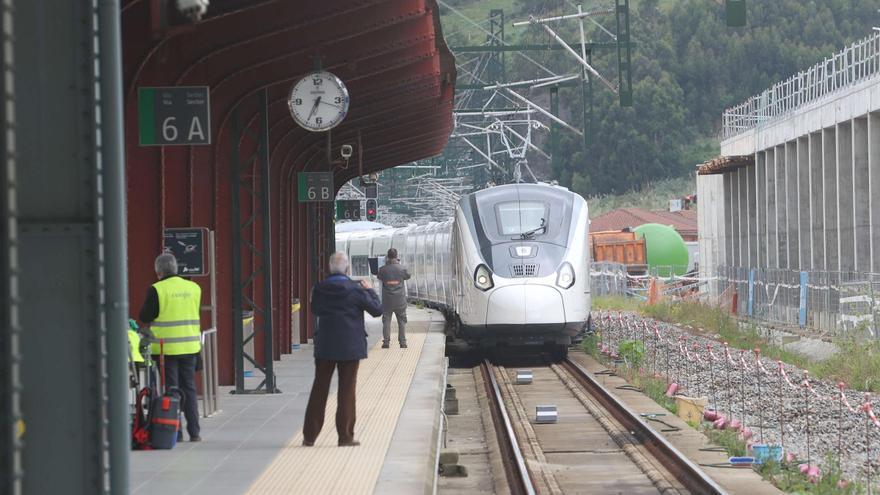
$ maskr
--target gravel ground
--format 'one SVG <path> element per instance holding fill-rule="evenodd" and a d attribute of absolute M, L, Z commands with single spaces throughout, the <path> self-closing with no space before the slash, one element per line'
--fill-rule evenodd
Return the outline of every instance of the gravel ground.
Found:
<path fill-rule="evenodd" d="M 824 467 L 828 454 L 839 456 L 846 479 L 866 481 L 869 466 L 866 459 L 871 459 L 872 480 L 876 482 L 880 468 L 880 429 L 874 426 L 860 407 L 865 401 L 865 393 L 852 389 L 844 389 L 847 399 L 856 412 L 851 412 L 842 404 L 837 383 L 810 378 L 809 382 L 819 399 L 802 384 L 806 375 L 804 371 L 783 363 L 786 374 L 795 388 L 791 387 L 778 373 L 779 366 L 776 361 L 762 357 L 761 362 L 768 375 L 759 371 L 755 355 L 750 349 L 741 353 L 748 370 L 743 370 L 740 349 L 729 349 L 735 366 L 728 361 L 722 343 L 706 337 L 694 335 L 678 327 L 625 312 L 620 322 L 617 312 L 597 312 L 593 318 L 602 334 L 600 345 L 616 350 L 620 341 L 636 338 L 645 342 L 647 348 L 642 365 L 643 371 L 668 377 L 679 385 L 679 393 L 690 396 L 708 398 L 708 406 L 729 418 L 737 419 L 753 432 L 752 442 L 759 443 L 783 444 L 786 452 L 793 453 L 800 462 L 810 462 Z M 689 351 L 690 359 L 681 352 L 679 341 Z M 707 348 L 711 344 L 715 360 L 709 357 Z M 661 338 L 657 338 L 653 330 L 655 323 Z M 650 331 L 643 330 L 646 323 Z"/>

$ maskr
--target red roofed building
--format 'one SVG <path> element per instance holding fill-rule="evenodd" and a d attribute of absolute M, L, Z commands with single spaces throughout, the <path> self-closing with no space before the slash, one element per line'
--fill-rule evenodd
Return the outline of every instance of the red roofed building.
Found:
<path fill-rule="evenodd" d="M 697 241 L 698 228 L 697 223 L 697 212 L 693 210 L 682 210 L 674 212 L 664 211 L 652 211 L 639 208 L 621 208 L 601 215 L 591 220 L 590 232 L 613 231 L 620 231 L 627 228 L 634 228 L 647 223 L 653 223 L 672 226 L 682 237 L 685 242 Z"/>

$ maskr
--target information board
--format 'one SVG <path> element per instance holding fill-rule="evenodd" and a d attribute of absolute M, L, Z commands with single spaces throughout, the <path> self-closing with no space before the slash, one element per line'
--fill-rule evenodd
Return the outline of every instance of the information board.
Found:
<path fill-rule="evenodd" d="M 201 276 L 208 275 L 210 271 L 206 264 L 205 255 L 208 232 L 207 228 L 167 228 L 164 232 L 164 252 L 173 254 L 176 258 L 178 263 L 178 274 L 186 276 Z"/>
<path fill-rule="evenodd" d="M 361 220 L 361 200 L 353 199 L 355 200 L 336 200 L 336 220 Z"/>
<path fill-rule="evenodd" d="M 140 146 L 193 145 L 211 145 L 210 101 L 208 86 L 178 87 L 143 87 L 138 89 L 138 108 L 139 140 Z"/>
<path fill-rule="evenodd" d="M 301 172 L 297 174 L 298 192 L 298 202 L 328 202 L 334 200 L 334 184 L 332 172 Z"/>

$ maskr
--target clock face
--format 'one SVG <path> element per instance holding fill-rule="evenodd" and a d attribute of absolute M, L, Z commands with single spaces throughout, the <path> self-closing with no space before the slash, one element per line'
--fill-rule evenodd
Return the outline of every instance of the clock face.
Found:
<path fill-rule="evenodd" d="M 288 106 L 295 121 L 306 130 L 317 132 L 326 131 L 338 125 L 346 116 L 349 106 L 349 94 L 344 84 L 337 76 L 325 71 L 318 71 L 305 76 L 292 87 L 288 99 Z"/>

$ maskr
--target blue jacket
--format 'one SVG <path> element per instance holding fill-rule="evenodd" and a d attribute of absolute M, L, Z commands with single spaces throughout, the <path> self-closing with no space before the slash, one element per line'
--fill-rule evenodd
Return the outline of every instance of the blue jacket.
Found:
<path fill-rule="evenodd" d="M 363 289 L 359 283 L 344 275 L 332 275 L 318 284 L 313 289 L 311 305 L 313 313 L 319 318 L 314 337 L 314 357 L 318 359 L 338 361 L 347 361 L 365 359 L 367 354 L 366 334 L 364 320 L 364 310 L 374 316 L 379 316 L 383 313 L 377 295 L 372 289 Z"/>

